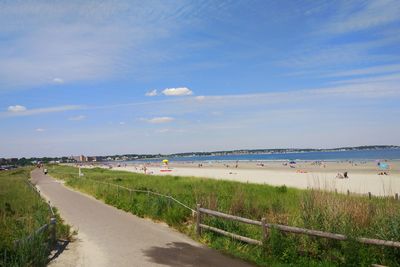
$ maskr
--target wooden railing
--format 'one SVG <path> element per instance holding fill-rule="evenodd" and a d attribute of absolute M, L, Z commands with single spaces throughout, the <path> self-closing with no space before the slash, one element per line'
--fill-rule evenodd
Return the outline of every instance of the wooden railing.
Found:
<path fill-rule="evenodd" d="M 197 208 L 196 227 L 197 235 L 201 235 L 202 229 L 209 230 L 232 238 L 244 242 L 255 245 L 262 245 L 268 238 L 267 229 L 272 228 L 279 230 L 277 231 L 299 234 L 343 241 L 349 239 L 346 235 L 308 229 L 284 225 L 267 223 L 265 217 L 260 221 L 253 220 L 232 215 L 227 214 L 209 209 L 201 208 L 200 204 L 197 204 Z M 262 232 L 261 240 L 257 240 L 231 233 L 202 223 L 202 214 L 204 214 L 229 220 L 262 227 L 261 228 Z M 400 248 L 400 242 L 386 240 L 366 238 L 360 237 L 355 240 L 361 243 L 367 244 L 390 247 Z"/>

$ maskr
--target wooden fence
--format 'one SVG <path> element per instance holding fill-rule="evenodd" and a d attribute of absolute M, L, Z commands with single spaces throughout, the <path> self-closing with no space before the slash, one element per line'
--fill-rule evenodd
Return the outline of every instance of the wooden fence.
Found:
<path fill-rule="evenodd" d="M 278 230 L 278 231 L 312 236 L 343 241 L 349 239 L 345 235 L 314 230 L 284 225 L 267 223 L 265 217 L 260 221 L 253 220 L 227 214 L 209 209 L 201 208 L 200 204 L 197 204 L 197 208 L 196 227 L 197 235 L 201 235 L 202 228 L 208 230 L 254 245 L 261 245 L 268 239 L 268 229 L 273 228 Z M 231 233 L 202 223 L 202 214 L 204 214 L 229 220 L 257 226 L 261 227 L 262 235 L 259 240 L 257 240 Z M 359 237 L 355 240 L 361 243 L 367 244 L 390 247 L 400 248 L 400 242 Z"/>

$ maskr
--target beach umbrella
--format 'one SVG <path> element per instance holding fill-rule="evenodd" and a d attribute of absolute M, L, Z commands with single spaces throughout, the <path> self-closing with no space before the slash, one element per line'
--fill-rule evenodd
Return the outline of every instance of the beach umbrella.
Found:
<path fill-rule="evenodd" d="M 166 159 L 165 158 L 162 162 L 165 164 L 168 164 L 169 161 Z"/>
<path fill-rule="evenodd" d="M 379 164 L 379 168 L 382 170 L 388 170 L 389 169 L 389 165 L 386 163 L 382 162 Z"/>

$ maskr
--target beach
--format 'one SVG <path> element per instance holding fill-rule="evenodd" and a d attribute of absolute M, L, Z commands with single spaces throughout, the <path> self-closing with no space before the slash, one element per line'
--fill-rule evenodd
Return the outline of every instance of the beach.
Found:
<path fill-rule="evenodd" d="M 116 163 L 104 165 L 94 165 L 117 170 L 144 173 L 144 166 L 146 169 L 146 174 L 155 175 L 191 176 L 251 183 L 266 184 L 278 186 L 285 186 L 303 189 L 313 188 L 344 193 L 368 194 L 368 192 L 376 196 L 394 196 L 395 193 L 400 193 L 400 161 L 386 161 L 390 168 L 386 173 L 388 174 L 377 175 L 382 172 L 378 167 L 376 161 L 331 161 L 327 162 L 317 161 L 298 161 L 294 164 L 290 164 L 286 161 L 231 161 L 209 162 L 170 162 L 166 165 L 161 163 Z M 346 171 L 348 178 L 343 178 Z"/>

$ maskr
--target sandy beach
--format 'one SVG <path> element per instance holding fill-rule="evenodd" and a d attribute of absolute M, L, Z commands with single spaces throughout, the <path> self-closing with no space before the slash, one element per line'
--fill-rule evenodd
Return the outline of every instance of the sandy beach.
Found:
<path fill-rule="evenodd" d="M 400 192 L 400 161 L 388 161 L 390 168 L 386 175 L 378 175 L 379 171 L 376 161 L 342 161 L 330 162 L 300 161 L 295 164 L 290 164 L 284 161 L 246 161 L 242 162 L 230 161 L 223 161 L 219 162 L 171 162 L 166 166 L 161 163 L 132 163 L 128 164 L 122 163 L 116 163 L 101 166 L 107 168 L 112 166 L 112 170 L 120 170 L 140 173 L 144 173 L 144 167 L 146 167 L 146 173 L 150 175 L 162 175 L 189 176 L 210 178 L 252 183 L 266 184 L 280 186 L 285 185 L 291 187 L 304 189 L 311 188 L 347 193 L 348 190 L 353 193 L 362 194 L 368 194 L 368 191 L 377 196 L 392 195 Z M 341 177 L 346 171 L 349 178 L 338 178 L 338 173 Z"/>

